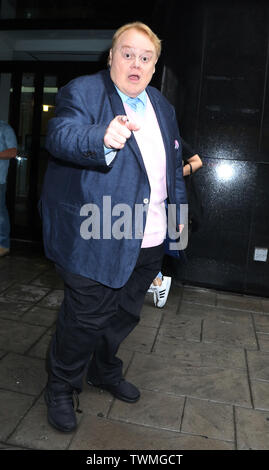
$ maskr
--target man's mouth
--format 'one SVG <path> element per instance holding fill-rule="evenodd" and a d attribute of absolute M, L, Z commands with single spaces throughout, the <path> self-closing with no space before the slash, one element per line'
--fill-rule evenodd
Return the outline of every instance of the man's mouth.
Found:
<path fill-rule="evenodd" d="M 133 82 L 138 82 L 140 80 L 140 76 L 137 74 L 131 74 L 128 76 L 129 80 L 131 80 Z"/>

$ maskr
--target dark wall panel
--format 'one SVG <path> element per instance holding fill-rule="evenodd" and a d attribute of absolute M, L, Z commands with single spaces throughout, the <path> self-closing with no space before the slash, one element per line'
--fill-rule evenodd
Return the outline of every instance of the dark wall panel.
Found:
<path fill-rule="evenodd" d="M 249 162 L 205 159 L 203 169 L 195 175 L 196 183 L 200 189 L 200 196 L 203 200 L 204 212 L 203 224 L 197 233 L 191 235 L 187 251 L 188 261 L 185 269 L 184 276 L 186 282 L 194 281 L 199 284 L 205 284 L 230 290 L 244 290 L 245 276 L 244 267 L 247 261 L 248 247 L 251 227 L 252 203 L 255 193 L 256 166 Z"/>
<path fill-rule="evenodd" d="M 172 48 L 177 33 L 180 55 L 180 62 L 174 75 L 178 78 L 178 98 L 175 102 L 182 134 L 202 157 L 204 165 L 193 177 L 204 206 L 204 221 L 198 232 L 193 234 L 186 251 L 189 262 L 185 265 L 166 259 L 166 267 L 175 276 L 187 283 L 243 293 L 269 296 L 269 261 L 254 260 L 255 248 L 269 249 L 269 31 L 269 6 L 267 2 L 236 2 L 202 2 L 191 10 L 189 5 L 182 9 L 181 22 L 171 38 L 171 30 L 166 34 Z M 166 65 L 172 67 L 171 52 L 165 56 Z M 175 21 L 171 12 L 171 24 Z"/>
<path fill-rule="evenodd" d="M 264 84 L 267 47 L 268 24 L 266 20 L 267 7 L 263 5 L 259 7 L 248 4 L 236 6 L 207 7 L 205 21 L 206 36 L 202 91 L 199 118 L 199 147 L 208 157 L 222 158 L 220 149 L 226 149 L 226 158 L 245 160 L 252 160 L 258 157 L 257 152 L 258 148 L 263 105 Z"/>
<path fill-rule="evenodd" d="M 265 71 L 265 80 L 263 108 L 262 120 L 262 124 L 260 136 L 260 152 L 262 161 L 268 161 L 269 149 L 269 30 L 268 32 L 267 51 L 267 55 Z M 269 17 L 269 11 L 268 14 Z M 269 24 L 269 18 L 268 21 Z"/>

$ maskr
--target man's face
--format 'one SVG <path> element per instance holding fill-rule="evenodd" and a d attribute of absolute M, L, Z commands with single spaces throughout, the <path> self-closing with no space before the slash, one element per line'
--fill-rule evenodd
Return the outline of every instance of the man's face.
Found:
<path fill-rule="evenodd" d="M 112 80 L 121 92 L 131 97 L 136 97 L 146 88 L 150 81 L 155 70 L 155 65 L 157 61 L 157 57 L 154 45 L 147 35 L 135 29 L 129 29 L 120 35 L 113 50 L 110 50 L 110 74 Z"/>

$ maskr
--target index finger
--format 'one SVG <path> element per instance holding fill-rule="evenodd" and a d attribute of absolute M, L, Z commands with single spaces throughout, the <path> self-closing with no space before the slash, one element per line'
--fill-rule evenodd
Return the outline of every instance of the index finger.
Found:
<path fill-rule="evenodd" d="M 127 116 L 125 115 L 121 115 L 123 116 L 117 116 L 117 120 L 122 124 L 125 125 L 129 120 Z"/>

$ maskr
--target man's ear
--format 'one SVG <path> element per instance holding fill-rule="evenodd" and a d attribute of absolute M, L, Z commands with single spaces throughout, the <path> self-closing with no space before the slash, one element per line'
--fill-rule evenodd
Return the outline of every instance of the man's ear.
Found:
<path fill-rule="evenodd" d="M 111 66 L 112 58 L 112 49 L 110 49 L 109 54 L 108 61 L 108 65 Z"/>

